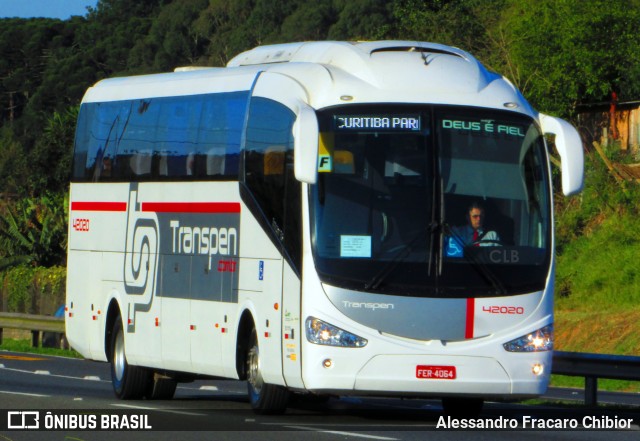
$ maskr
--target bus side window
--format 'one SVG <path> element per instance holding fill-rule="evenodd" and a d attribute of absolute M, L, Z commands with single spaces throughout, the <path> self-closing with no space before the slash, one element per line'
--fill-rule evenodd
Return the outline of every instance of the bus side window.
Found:
<path fill-rule="evenodd" d="M 288 108 L 274 101 L 263 98 L 254 97 L 251 103 L 243 156 L 244 166 L 244 182 L 258 204 L 261 213 L 256 213 L 271 229 L 278 241 L 283 241 L 285 234 L 285 214 L 286 194 L 285 163 L 288 152 L 293 150 L 292 128 L 295 116 Z"/>

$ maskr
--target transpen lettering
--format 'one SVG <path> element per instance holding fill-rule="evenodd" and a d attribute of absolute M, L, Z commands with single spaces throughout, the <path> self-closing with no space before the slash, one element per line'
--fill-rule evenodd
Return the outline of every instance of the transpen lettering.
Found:
<path fill-rule="evenodd" d="M 174 254 L 201 255 L 208 255 L 208 269 L 212 270 L 212 257 L 217 254 L 226 256 L 238 254 L 237 239 L 238 234 L 236 229 L 232 227 L 231 228 L 221 227 L 181 226 L 179 220 L 171 220 L 170 225 L 172 232 L 172 251 Z"/>

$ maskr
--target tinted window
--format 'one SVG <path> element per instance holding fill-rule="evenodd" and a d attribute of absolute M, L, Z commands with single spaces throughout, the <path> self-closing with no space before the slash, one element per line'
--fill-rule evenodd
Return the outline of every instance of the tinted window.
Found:
<path fill-rule="evenodd" d="M 244 152 L 244 181 L 251 194 L 252 201 L 248 203 L 271 236 L 275 243 L 283 245 L 293 267 L 299 270 L 300 252 L 300 184 L 294 179 L 293 162 L 293 143 L 292 128 L 296 115 L 286 107 L 276 102 L 263 98 L 255 97 L 251 100 Z"/>
<path fill-rule="evenodd" d="M 82 105 L 77 128 L 73 175 L 74 181 L 113 181 L 237 179 L 242 128 L 244 123 L 247 103 L 247 92 L 230 93 L 144 99 L 98 103 L 86 103 Z"/>

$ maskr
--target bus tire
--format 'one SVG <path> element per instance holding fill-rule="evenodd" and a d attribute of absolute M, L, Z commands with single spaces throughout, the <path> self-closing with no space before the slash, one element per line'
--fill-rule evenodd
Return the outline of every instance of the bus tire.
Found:
<path fill-rule="evenodd" d="M 142 399 L 147 389 L 149 381 L 150 373 L 147 369 L 141 367 L 129 365 L 126 359 L 125 350 L 124 333 L 121 316 L 118 316 L 115 321 L 112 332 L 111 339 L 110 356 L 111 374 L 113 389 L 117 398 L 122 399 Z"/>
<path fill-rule="evenodd" d="M 483 407 L 485 401 L 481 398 L 444 397 L 446 398 L 442 398 L 442 406 L 445 414 L 452 417 L 461 418 L 476 418 L 481 414 Z"/>
<path fill-rule="evenodd" d="M 175 393 L 177 386 L 177 381 L 171 378 L 153 378 L 158 376 L 153 374 L 149 380 L 148 387 L 147 391 L 145 395 L 148 399 L 157 400 L 168 400 L 172 399 Z"/>
<path fill-rule="evenodd" d="M 246 359 L 248 394 L 251 406 L 255 413 L 262 414 L 282 414 L 286 409 L 289 399 L 289 393 L 287 389 L 281 386 L 265 383 L 262 378 L 260 354 L 256 330 L 253 328 L 250 336 Z"/>

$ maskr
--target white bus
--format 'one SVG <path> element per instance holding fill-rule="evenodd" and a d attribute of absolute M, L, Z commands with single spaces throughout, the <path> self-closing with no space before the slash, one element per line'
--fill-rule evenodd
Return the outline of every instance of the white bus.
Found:
<path fill-rule="evenodd" d="M 442 398 L 445 411 L 480 410 L 484 399 L 532 397 L 544 393 L 549 379 L 553 341 L 554 248 L 551 176 L 545 134 L 553 134 L 562 162 L 562 189 L 569 196 L 582 188 L 582 143 L 575 129 L 565 121 L 537 113 L 509 81 L 485 69 L 473 56 L 459 49 L 425 42 L 382 41 L 378 42 L 309 42 L 258 47 L 234 57 L 225 68 L 179 69 L 171 73 L 107 79 L 90 88 L 82 101 L 76 136 L 70 197 L 66 330 L 70 344 L 86 358 L 110 362 L 114 392 L 121 399 L 172 398 L 177 383 L 203 377 L 247 380 L 250 403 L 258 413 L 283 412 L 291 394 L 328 396 L 363 395 Z M 482 217 L 484 232 L 470 244 L 463 236 L 473 218 Z"/>

